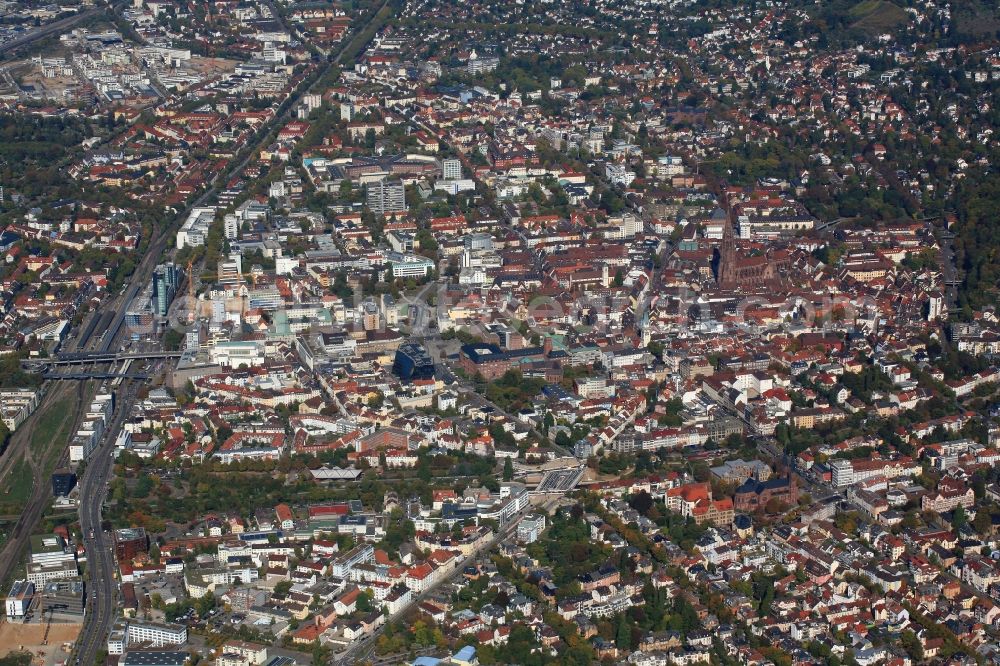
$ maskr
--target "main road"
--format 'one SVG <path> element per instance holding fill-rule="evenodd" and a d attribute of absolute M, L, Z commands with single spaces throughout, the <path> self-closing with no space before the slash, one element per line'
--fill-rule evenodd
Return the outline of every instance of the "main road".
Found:
<path fill-rule="evenodd" d="M 115 438 L 129 413 L 140 383 L 131 381 L 122 387 L 118 395 L 114 420 L 97 450 L 92 454 L 87 471 L 81 482 L 79 494 L 80 500 L 79 511 L 80 523 L 87 555 L 87 568 L 89 575 L 87 609 L 82 630 L 76 646 L 75 664 L 92 664 L 103 645 L 116 615 L 116 595 L 114 554 L 111 533 L 103 530 L 102 508 L 107 495 L 107 483 L 113 467 Z"/>

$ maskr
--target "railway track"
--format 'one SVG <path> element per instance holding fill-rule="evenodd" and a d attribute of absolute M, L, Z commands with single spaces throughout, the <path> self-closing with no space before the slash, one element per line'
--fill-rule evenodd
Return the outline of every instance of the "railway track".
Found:
<path fill-rule="evenodd" d="M 106 353 L 116 348 L 126 331 L 123 324 L 128 305 L 151 277 L 153 269 L 166 250 L 169 235 L 167 230 L 155 230 L 146 251 L 131 277 L 127 288 L 101 307 L 102 313 L 95 312 L 72 344 L 75 350 Z M 228 171 L 225 178 L 218 178 L 196 201 L 177 213 L 172 226 L 186 218 L 190 210 L 215 196 L 224 183 L 242 170 L 283 122 L 290 118 L 296 102 L 306 93 L 314 89 L 330 69 L 338 64 L 360 36 L 378 19 L 391 0 L 384 0 L 354 32 L 352 39 L 345 41 L 336 56 L 320 67 L 314 78 L 297 88 L 282 105 L 283 110 L 261 129 L 243 153 L 242 159 Z M 22 556 L 28 539 L 49 505 L 48 486 L 43 477 L 47 466 L 32 455 L 28 460 L 34 482 L 31 496 L 15 526 L 15 533 L 0 552 L 0 582 L 7 578 Z M 88 613 L 87 628 L 81 635 L 75 651 L 76 663 L 90 664 L 106 634 L 114 615 L 113 601 L 114 589 L 113 563 L 105 565 L 107 571 L 101 573 L 97 613 Z M 66 396 L 74 387 L 68 382 L 49 381 L 44 385 L 47 391 L 39 407 L 30 419 L 31 425 L 18 429 L 16 446 L 8 447 L 8 457 L 27 456 L 40 415 L 57 403 L 56 396 Z M 111 468 L 110 453 L 95 453 L 94 464 L 88 468 L 81 485 L 96 494 L 102 490 Z M 5 49 L 15 48 L 73 25 L 55 21 L 17 44 L 9 43 Z M 115 407 L 119 414 L 114 428 L 120 427 L 120 418 L 135 397 L 136 383 L 127 379 L 121 393 L 130 396 Z M 90 507 L 86 516 L 81 515 L 81 525 L 85 522 L 99 527 L 101 519 L 100 505 L 103 498 L 102 492 L 100 500 Z M 74 427 L 86 396 L 86 383 L 79 382 L 72 416 Z M 102 537 L 87 543 L 89 556 L 105 550 Z M 63 450 L 60 463 L 68 456 L 68 449 Z M 53 445 L 65 446 L 66 442 L 58 442 Z M 80 21 L 83 15 L 71 18 Z M 95 338 L 98 329 L 103 334 Z M 91 578 L 91 585 L 98 583 Z"/>
<path fill-rule="evenodd" d="M 18 518 L 0 552 L 0 582 L 5 582 L 16 568 L 27 546 L 30 536 L 50 503 L 50 488 L 45 477 L 48 470 L 46 464 L 49 447 L 40 452 L 33 451 L 31 445 L 43 411 L 40 407 L 29 419 L 30 423 L 27 427 L 20 428 L 16 434 L 21 436 L 21 442 L 17 449 L 18 453 L 8 459 L 8 476 L 14 463 L 23 457 L 31 470 L 32 478 L 32 491 L 23 511 Z M 82 414 L 85 384 L 81 383 L 75 387 L 68 384 L 63 384 L 50 392 L 48 396 L 54 399 L 59 396 L 59 400 L 51 404 L 57 404 L 68 395 L 76 394 L 70 418 L 75 427 Z M 64 448 L 54 467 L 64 464 L 68 457 L 68 449 Z M 49 442 L 47 446 L 62 446 L 62 443 Z"/>

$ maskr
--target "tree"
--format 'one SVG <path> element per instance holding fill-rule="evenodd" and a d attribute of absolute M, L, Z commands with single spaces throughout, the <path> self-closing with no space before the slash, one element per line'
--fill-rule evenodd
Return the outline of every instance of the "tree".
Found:
<path fill-rule="evenodd" d="M 511 458 L 507 457 L 505 460 L 502 476 L 502 478 L 506 483 L 512 480 L 514 475 L 514 471 Z"/>
<path fill-rule="evenodd" d="M 976 512 L 976 515 L 972 522 L 973 527 L 980 535 L 987 535 L 990 533 L 992 526 L 992 516 L 986 508 L 981 506 Z"/>
<path fill-rule="evenodd" d="M 171 327 L 168 327 L 165 332 L 163 338 L 163 345 L 165 350 L 170 351 L 179 351 L 185 338 L 185 334 Z"/>
<path fill-rule="evenodd" d="M 702 483 L 709 481 L 711 478 L 711 470 L 708 465 L 708 464 L 703 461 L 697 461 L 691 465 L 691 467 L 693 476 L 697 482 Z"/>
<path fill-rule="evenodd" d="M 908 655 L 915 661 L 922 661 L 924 657 L 922 645 L 920 640 L 912 630 L 907 629 L 902 632 L 900 636 L 900 643 Z"/>
<path fill-rule="evenodd" d="M 210 592 L 208 592 L 194 602 L 194 608 L 200 617 L 204 617 L 217 606 L 217 598 Z"/>
<path fill-rule="evenodd" d="M 951 524 L 954 530 L 959 530 L 968 524 L 968 518 L 965 509 L 961 504 L 953 511 Z"/>
<path fill-rule="evenodd" d="M 427 229 L 420 229 L 415 236 L 415 240 L 418 242 L 420 251 L 434 257 L 439 247 L 439 245 L 432 232 Z"/>
<path fill-rule="evenodd" d="M 631 630 L 627 621 L 625 615 L 620 615 L 618 621 L 615 637 L 615 643 L 618 648 L 623 650 L 627 650 L 631 648 Z"/>
<path fill-rule="evenodd" d="M 753 597 L 758 603 L 758 611 L 762 616 L 768 614 L 774 601 L 775 597 L 774 579 L 759 573 L 752 574 L 752 585 Z"/>
<path fill-rule="evenodd" d="M 418 460 L 417 471 L 418 478 L 425 483 L 429 483 L 433 478 L 433 472 L 426 456 L 423 456 Z"/>
<path fill-rule="evenodd" d="M 487 387 L 487 383 L 485 377 L 481 373 L 477 371 L 473 377 L 473 385 L 475 392 L 480 393 L 480 394 L 484 393 Z"/>
<path fill-rule="evenodd" d="M 647 388 L 646 393 L 647 411 L 652 412 L 655 408 L 659 391 L 658 383 L 654 382 Z"/>
<path fill-rule="evenodd" d="M 769 514 L 775 514 L 783 512 L 788 506 L 778 498 L 773 497 L 769 499 L 765 505 L 765 512 Z"/>
<path fill-rule="evenodd" d="M 312 651 L 312 664 L 315 666 L 321 666 L 329 663 L 332 649 L 329 645 L 322 644 L 318 641 L 316 641 Z"/>
<path fill-rule="evenodd" d="M 398 550 L 399 546 L 407 541 L 412 540 L 415 534 L 415 530 L 413 522 L 406 518 L 402 510 L 397 508 L 391 512 L 388 523 L 385 529 L 384 543 L 388 550 L 393 551 Z"/>
<path fill-rule="evenodd" d="M 652 496 L 646 491 L 641 491 L 632 495 L 629 500 L 629 506 L 641 514 L 646 515 L 654 505 Z"/>

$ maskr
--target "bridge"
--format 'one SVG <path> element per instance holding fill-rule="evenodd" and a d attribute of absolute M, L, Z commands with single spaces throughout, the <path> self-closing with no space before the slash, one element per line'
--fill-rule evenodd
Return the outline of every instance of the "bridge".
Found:
<path fill-rule="evenodd" d="M 586 466 L 580 464 L 579 468 L 551 469 L 547 471 L 534 489 L 528 492 L 533 496 L 550 494 L 552 493 L 561 496 L 575 489 L 582 479 L 586 471 Z"/>
<path fill-rule="evenodd" d="M 822 231 L 828 228 L 836 226 L 843 222 L 858 219 L 860 219 L 856 217 L 840 217 L 835 219 L 820 223 L 815 226 L 815 231 Z"/>
<path fill-rule="evenodd" d="M 85 365 L 95 364 L 112 363 L 135 360 L 150 360 L 176 358 L 181 357 L 181 352 L 155 352 L 133 353 L 93 352 L 62 353 L 50 358 L 27 359 L 26 364 L 46 366 Z"/>
<path fill-rule="evenodd" d="M 66 373 L 50 372 L 43 374 L 44 380 L 65 381 L 84 381 L 94 379 L 125 379 L 148 380 L 150 376 L 146 373 L 136 373 L 105 371 L 95 371 L 93 372 L 70 372 Z"/>

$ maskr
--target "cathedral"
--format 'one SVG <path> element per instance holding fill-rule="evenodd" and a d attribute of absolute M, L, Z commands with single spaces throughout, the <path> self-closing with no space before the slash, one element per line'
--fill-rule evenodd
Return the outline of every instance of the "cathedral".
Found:
<path fill-rule="evenodd" d="M 769 285 L 777 281 L 779 277 L 774 264 L 767 255 L 744 257 L 739 256 L 736 245 L 732 221 L 728 215 L 723 231 L 723 236 L 718 261 L 716 277 L 719 287 L 725 290 L 734 290 L 760 287 Z"/>

